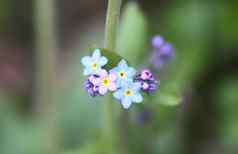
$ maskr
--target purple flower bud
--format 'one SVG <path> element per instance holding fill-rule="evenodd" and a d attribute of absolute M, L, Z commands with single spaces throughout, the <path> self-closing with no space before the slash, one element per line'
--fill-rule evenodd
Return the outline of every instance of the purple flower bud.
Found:
<path fill-rule="evenodd" d="M 84 87 L 86 91 L 87 91 L 90 96 L 94 97 L 99 95 L 99 86 L 95 84 L 94 80 L 95 81 L 96 81 L 100 78 L 99 77 L 98 75 L 90 75 L 86 81 L 84 83 Z"/>
<path fill-rule="evenodd" d="M 152 46 L 156 48 L 160 48 L 164 43 L 164 41 L 163 37 L 162 37 L 159 35 L 155 36 L 154 36 L 152 40 Z"/>
<path fill-rule="evenodd" d="M 135 81 L 140 82 L 141 84 L 141 89 L 146 92 L 149 93 L 154 91 L 158 88 L 159 82 L 160 81 L 155 80 L 154 76 L 153 75 L 150 70 L 146 69 L 142 71 L 140 71 L 142 72 L 135 77 Z"/>
<path fill-rule="evenodd" d="M 149 85 L 150 86 L 147 82 L 143 82 L 141 83 L 142 85 L 142 89 L 146 89 L 144 90 L 149 89 Z"/>
<path fill-rule="evenodd" d="M 153 79 L 153 76 L 150 70 L 146 69 L 142 71 L 141 74 L 141 78 L 144 80 L 148 80 Z"/>
<path fill-rule="evenodd" d="M 167 63 L 175 56 L 175 52 L 173 46 L 169 43 L 165 42 L 163 38 L 160 36 L 155 36 L 152 40 L 153 52 L 151 58 L 151 63 L 153 64 L 155 68 L 160 69 L 163 65 Z"/>

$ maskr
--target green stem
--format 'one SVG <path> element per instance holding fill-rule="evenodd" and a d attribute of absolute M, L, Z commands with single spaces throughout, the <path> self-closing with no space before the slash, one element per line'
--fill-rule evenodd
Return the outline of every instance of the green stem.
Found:
<path fill-rule="evenodd" d="M 121 0 L 108 0 L 108 7 L 106 20 L 105 37 L 105 48 L 112 50 L 115 50 L 116 44 L 116 37 L 118 24 L 120 13 L 121 4 Z"/>
<path fill-rule="evenodd" d="M 34 102 L 34 107 L 38 124 L 38 125 L 43 133 L 42 137 L 46 139 L 44 139 L 46 146 L 46 152 L 51 154 L 56 153 L 56 149 L 57 144 L 55 136 L 56 136 L 56 116 L 55 93 L 55 83 L 56 75 L 55 71 L 56 63 L 56 46 L 55 21 L 54 0 L 35 0 L 34 7 L 35 5 L 35 19 L 36 45 L 35 62 L 36 60 L 35 68 L 36 66 L 35 77 Z"/>
<path fill-rule="evenodd" d="M 108 152 L 108 153 L 113 154 L 117 152 L 118 151 L 116 147 L 118 143 L 117 140 L 116 124 L 115 122 L 116 118 L 115 113 L 113 110 L 113 103 L 112 96 L 109 96 L 108 101 L 105 102 L 105 104 L 103 112 L 104 115 L 103 120 L 103 134 L 105 138 L 108 141 L 106 141 Z M 121 4 L 121 0 L 108 0 L 108 7 L 106 20 L 105 37 L 105 48 L 111 50 L 111 51 L 115 51 L 116 45 L 116 39 L 117 29 L 120 13 Z"/>

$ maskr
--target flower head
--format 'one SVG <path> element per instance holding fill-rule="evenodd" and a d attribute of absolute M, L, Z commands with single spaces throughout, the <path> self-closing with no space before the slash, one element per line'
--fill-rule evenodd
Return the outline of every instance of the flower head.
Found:
<path fill-rule="evenodd" d="M 90 96 L 94 97 L 99 95 L 99 86 L 94 83 L 98 82 L 96 81 L 99 80 L 99 76 L 97 75 L 90 75 L 86 81 L 84 82 L 84 86 L 85 90 L 89 93 Z"/>
<path fill-rule="evenodd" d="M 121 60 L 117 66 L 118 67 L 116 67 L 109 71 L 112 73 L 116 74 L 117 78 L 116 83 L 117 81 L 117 85 L 120 86 L 126 82 L 131 81 L 132 81 L 135 74 L 136 74 L 136 70 L 133 68 L 128 66 L 127 62 L 123 59 L 124 60 Z"/>
<path fill-rule="evenodd" d="M 96 49 L 93 53 L 91 57 L 90 56 L 86 56 L 81 59 L 81 63 L 83 64 L 85 68 L 84 69 L 84 75 L 89 75 L 98 74 L 102 68 L 103 66 L 107 64 L 108 60 L 106 57 L 102 56 L 101 57 L 101 53 L 99 49 Z"/>
<path fill-rule="evenodd" d="M 135 81 L 140 83 L 141 84 L 141 88 L 143 91 L 148 93 L 151 92 L 155 91 L 158 87 L 159 81 L 156 80 L 150 70 L 146 69 L 144 70 L 139 74 L 135 77 Z"/>
<path fill-rule="evenodd" d="M 155 68 L 159 69 L 160 68 L 165 64 L 172 58 L 175 56 L 174 48 L 173 47 L 170 43 L 166 42 L 165 41 L 162 37 L 158 35 L 159 36 L 155 36 L 152 40 L 153 52 L 151 58 L 151 62 L 155 67 Z"/>
<path fill-rule="evenodd" d="M 104 95 L 109 91 L 115 91 L 117 88 L 117 86 L 115 82 L 116 80 L 116 75 L 112 73 L 108 74 L 109 73 L 105 70 L 101 70 L 99 73 L 99 79 L 94 81 L 95 85 L 99 86 L 98 87 L 98 90 L 99 94 Z"/>
<path fill-rule="evenodd" d="M 134 103 L 139 103 L 143 101 L 143 98 L 141 94 L 140 95 L 141 84 L 138 82 L 129 81 L 126 83 L 124 82 L 121 88 L 117 90 L 117 91 L 113 93 L 113 95 L 116 99 L 120 100 L 123 107 L 123 108 L 128 109 L 134 101 Z"/>

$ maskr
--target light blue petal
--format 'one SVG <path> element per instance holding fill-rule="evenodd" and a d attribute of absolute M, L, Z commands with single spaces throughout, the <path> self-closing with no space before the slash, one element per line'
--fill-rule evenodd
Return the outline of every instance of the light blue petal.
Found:
<path fill-rule="evenodd" d="M 118 79 L 116 83 L 118 84 L 116 85 L 120 85 L 118 86 L 124 89 L 128 87 L 128 85 L 126 81 L 127 80 L 124 80 Z"/>
<path fill-rule="evenodd" d="M 119 99 L 121 99 L 123 95 L 123 91 L 120 89 L 118 90 L 117 91 L 113 93 L 114 98 L 121 100 Z"/>
<path fill-rule="evenodd" d="M 123 80 L 118 80 L 119 83 L 117 84 L 121 86 L 120 87 L 124 88 L 125 89 L 131 87 L 132 87 L 133 83 L 133 79 L 128 78 Z"/>
<path fill-rule="evenodd" d="M 133 84 L 133 88 L 131 88 L 135 91 L 139 91 L 141 88 L 141 83 L 139 82 L 134 82 Z"/>
<path fill-rule="evenodd" d="M 118 71 L 119 73 L 119 68 L 117 67 L 112 68 L 109 72 L 111 73 L 115 73 L 117 76 Z"/>
<path fill-rule="evenodd" d="M 99 65 L 102 66 L 106 65 L 108 61 L 109 60 L 105 57 L 101 57 L 99 61 Z"/>
<path fill-rule="evenodd" d="M 132 89 L 133 89 L 134 81 L 133 83 L 133 78 L 127 78 L 126 81 L 127 86 L 131 88 Z"/>
<path fill-rule="evenodd" d="M 123 108 L 127 109 L 131 106 L 132 102 L 129 98 L 130 97 L 124 97 L 126 98 L 122 99 L 121 103 L 123 107 Z"/>
<path fill-rule="evenodd" d="M 100 68 L 95 69 L 97 70 L 92 70 L 92 74 L 96 74 L 100 76 L 100 75 L 102 68 L 98 67 Z"/>
<path fill-rule="evenodd" d="M 84 65 L 86 67 L 90 65 L 91 63 L 91 58 L 92 57 L 86 56 L 82 58 L 81 61 L 82 65 Z"/>
<path fill-rule="evenodd" d="M 143 98 L 141 94 L 139 93 L 137 93 L 132 96 L 132 101 L 136 103 L 139 103 L 143 101 Z"/>
<path fill-rule="evenodd" d="M 136 70 L 134 68 L 130 67 L 129 67 L 127 71 L 127 75 L 130 77 L 131 77 L 135 76 L 136 72 Z"/>
<path fill-rule="evenodd" d="M 123 59 L 119 62 L 118 66 L 119 68 L 123 68 L 123 69 L 127 70 L 128 66 L 126 61 Z"/>
<path fill-rule="evenodd" d="M 85 68 L 83 72 L 83 73 L 85 76 L 93 74 L 93 71 L 91 69 L 87 68 Z"/>
<path fill-rule="evenodd" d="M 101 53 L 99 49 L 95 49 L 92 55 L 92 58 L 95 60 L 99 59 L 101 57 Z"/>

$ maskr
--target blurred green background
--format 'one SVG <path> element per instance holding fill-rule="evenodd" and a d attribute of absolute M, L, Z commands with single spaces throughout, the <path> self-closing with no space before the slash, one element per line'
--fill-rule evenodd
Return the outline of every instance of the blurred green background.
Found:
<path fill-rule="evenodd" d="M 118 37 L 117 52 L 128 59 L 135 68 L 145 68 L 148 64 L 148 57 L 152 51 L 150 39 L 156 34 L 160 34 L 173 44 L 176 50 L 176 58 L 156 73 L 161 81 L 161 86 L 157 93 L 140 104 L 135 105 L 128 111 L 122 110 L 120 104 L 114 100 L 116 136 L 117 143 L 113 152 L 123 154 L 234 154 L 238 153 L 238 13 L 238 0 L 142 0 L 132 1 L 124 0 Z M 51 154 L 55 153 L 70 154 L 111 154 L 102 130 L 109 125 L 104 121 L 102 105 L 106 100 L 102 98 L 90 98 L 82 88 L 82 84 L 85 79 L 82 75 L 81 57 L 87 54 L 90 47 L 103 47 L 104 29 L 107 1 L 101 0 L 48 0 L 0 0 L 0 154 Z"/>

